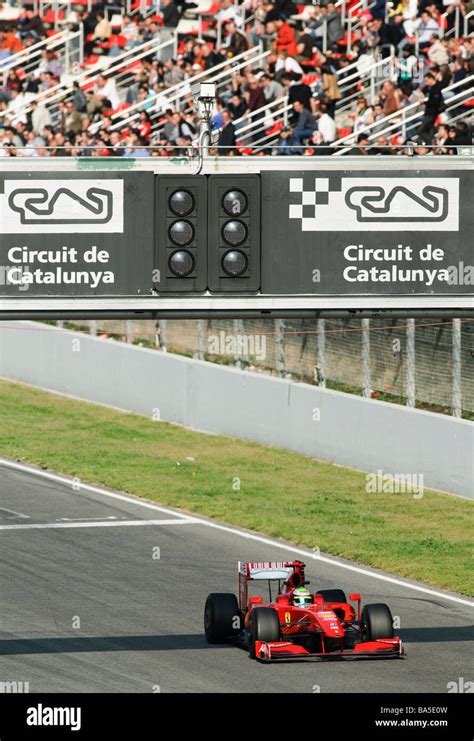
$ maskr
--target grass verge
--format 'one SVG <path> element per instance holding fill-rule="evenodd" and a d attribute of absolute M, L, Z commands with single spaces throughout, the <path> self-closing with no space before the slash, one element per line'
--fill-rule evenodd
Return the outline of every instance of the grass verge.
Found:
<path fill-rule="evenodd" d="M 472 503 L 449 495 L 426 491 L 420 500 L 409 494 L 367 494 L 365 474 L 286 451 L 220 436 L 210 436 L 173 425 L 87 403 L 67 399 L 17 384 L 0 381 L 0 455 L 37 464 L 81 479 L 124 491 L 313 548 L 437 586 L 472 595 L 474 591 L 472 542 L 474 533 Z"/>

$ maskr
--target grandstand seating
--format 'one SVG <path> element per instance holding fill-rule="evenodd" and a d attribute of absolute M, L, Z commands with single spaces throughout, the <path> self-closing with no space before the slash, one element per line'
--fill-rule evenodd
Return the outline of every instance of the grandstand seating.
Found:
<path fill-rule="evenodd" d="M 191 86 L 204 80 L 216 82 L 217 92 L 227 106 L 235 79 L 239 75 L 239 96 L 245 98 L 251 77 L 267 73 L 274 75 L 275 54 L 270 37 L 272 31 L 257 29 L 264 17 L 260 0 L 235 4 L 233 14 L 248 40 L 248 49 L 232 56 L 226 52 L 228 16 L 221 16 L 221 0 L 198 0 L 190 9 L 185 6 L 176 25 L 165 26 L 161 3 L 156 0 L 111 0 L 105 6 L 107 33 L 101 38 L 94 37 L 96 7 L 104 8 L 93 0 L 55 0 L 46 2 L 34 1 L 9 8 L 4 20 L 0 11 L 0 70 L 3 90 L 0 94 L 0 126 L 14 126 L 30 121 L 32 101 L 46 105 L 54 121 L 58 121 L 60 104 L 73 101 L 76 82 L 85 93 L 96 88 L 97 80 L 105 73 L 115 96 L 94 112 L 86 127 L 91 139 L 105 129 L 118 132 L 125 139 L 137 126 L 145 113 L 149 124 L 148 139 L 163 142 L 166 110 L 177 110 L 185 117 L 193 114 Z M 325 62 L 333 65 L 340 96 L 334 105 L 338 144 L 342 153 L 355 144 L 362 131 L 374 142 L 381 136 L 390 136 L 395 146 L 403 144 L 408 134 L 415 136 L 423 115 L 424 105 L 422 97 L 404 101 L 404 106 L 354 130 L 357 103 L 363 95 L 371 104 L 380 98 L 387 80 L 398 81 L 400 50 L 393 44 L 372 43 L 377 34 L 370 25 L 380 14 L 380 3 L 375 0 L 338 0 L 334 4 L 339 14 L 342 30 L 337 39 L 330 44 L 327 20 L 322 19 L 319 40 L 315 39 L 312 55 L 293 60 L 314 97 L 323 100 L 321 65 Z M 472 33 L 473 12 L 464 14 L 457 5 L 454 10 L 436 11 L 432 23 L 437 23 L 438 33 L 450 55 L 451 77 L 444 86 L 445 103 L 436 122 L 448 121 L 451 125 L 472 117 L 474 97 L 472 43 L 467 51 L 463 39 Z M 279 140 L 282 129 L 291 125 L 293 109 L 289 102 L 288 91 L 284 90 L 270 101 L 234 118 L 238 151 L 242 154 L 257 154 L 268 151 Z M 416 23 L 405 29 L 405 42 L 413 44 L 421 79 L 431 69 L 438 69 L 429 57 L 421 26 Z M 150 73 L 151 61 L 164 62 L 182 60 L 177 81 L 164 82 L 162 67 L 154 76 Z M 22 31 L 26 6 L 41 19 L 43 34 L 32 38 Z M 315 6 L 299 3 L 289 23 L 314 25 Z M 209 65 L 188 44 L 193 41 L 215 54 L 215 63 Z M 130 95 L 130 89 L 136 80 L 147 92 L 139 98 Z M 2 46 L 9 33 L 14 35 L 21 48 Z M 21 98 L 11 91 L 12 85 L 22 88 Z M 458 48 L 463 52 L 461 69 L 455 68 L 460 58 Z M 385 6 L 381 21 L 388 21 L 388 10 Z M 47 82 L 43 79 L 45 70 L 50 74 Z M 8 23 L 18 24 L 9 32 Z"/>

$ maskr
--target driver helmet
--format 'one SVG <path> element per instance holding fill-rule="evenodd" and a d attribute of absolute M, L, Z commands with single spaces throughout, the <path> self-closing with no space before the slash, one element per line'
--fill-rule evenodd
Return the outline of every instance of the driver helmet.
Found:
<path fill-rule="evenodd" d="M 312 603 L 311 595 L 309 591 L 304 587 L 299 587 L 294 590 L 292 597 L 292 605 L 300 607 L 306 607 Z"/>

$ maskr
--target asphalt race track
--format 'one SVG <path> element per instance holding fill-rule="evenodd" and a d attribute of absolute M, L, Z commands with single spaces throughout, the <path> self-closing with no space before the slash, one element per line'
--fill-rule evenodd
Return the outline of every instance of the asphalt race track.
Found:
<path fill-rule="evenodd" d="M 242 692 L 336 692 L 447 692 L 447 683 L 472 676 L 472 610 L 461 595 L 436 595 L 410 588 L 413 583 L 397 579 L 393 582 L 348 569 L 343 561 L 325 562 L 283 544 L 262 542 L 250 534 L 125 496 L 77 486 L 30 471 L 14 470 L 0 463 L 0 681 L 29 682 L 29 692 Z M 237 560 L 287 560 L 293 557 L 305 560 L 312 590 L 341 586 L 346 592 L 359 591 L 367 602 L 387 602 L 401 622 L 400 636 L 406 642 L 407 656 L 404 660 L 314 661 L 267 665 L 251 661 L 243 650 L 232 646 L 208 646 L 203 635 L 202 619 L 205 599 L 209 591 L 235 591 Z"/>

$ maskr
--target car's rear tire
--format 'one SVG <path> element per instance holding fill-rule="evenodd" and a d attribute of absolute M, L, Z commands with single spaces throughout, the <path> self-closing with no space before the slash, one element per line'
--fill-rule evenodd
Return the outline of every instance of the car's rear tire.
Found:
<path fill-rule="evenodd" d="M 326 590 L 321 590 L 316 593 L 322 595 L 326 603 L 327 602 L 334 602 L 347 603 L 346 595 L 342 589 L 330 589 Z"/>
<path fill-rule="evenodd" d="M 393 623 L 393 618 L 389 607 L 383 603 L 367 604 L 363 609 L 361 615 L 361 622 L 364 640 L 369 641 L 374 641 L 378 639 L 389 638 L 393 638 L 394 634 Z"/>
<path fill-rule="evenodd" d="M 231 593 L 211 593 L 207 598 L 204 613 L 204 630 L 208 643 L 217 643 L 222 642 L 238 634 L 241 626 L 241 615 L 236 597 Z"/>
<path fill-rule="evenodd" d="M 250 618 L 250 623 L 249 627 L 250 631 L 249 656 L 254 659 L 256 658 L 255 647 L 256 641 L 267 642 L 278 642 L 280 639 L 280 625 L 277 611 L 271 608 L 255 608 L 251 611 Z"/>

